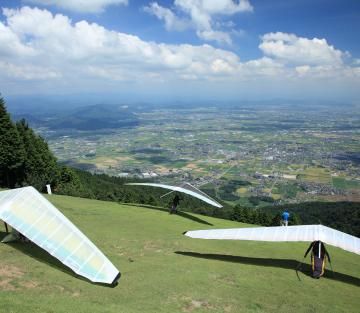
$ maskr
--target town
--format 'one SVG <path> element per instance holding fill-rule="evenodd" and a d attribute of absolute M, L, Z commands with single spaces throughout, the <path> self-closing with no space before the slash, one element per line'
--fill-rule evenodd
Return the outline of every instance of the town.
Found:
<path fill-rule="evenodd" d="M 242 105 L 235 107 L 177 108 L 170 106 L 156 108 L 150 111 L 136 113 L 141 123 L 136 127 L 91 131 L 67 130 L 55 131 L 40 125 L 36 130 L 48 140 L 50 147 L 61 162 L 95 173 L 105 173 L 113 176 L 156 180 L 156 181 L 179 182 L 187 181 L 213 192 L 219 197 L 231 203 L 249 203 L 249 199 L 257 197 L 267 202 L 294 202 L 316 200 L 360 201 L 360 133 L 359 114 L 356 108 L 345 113 L 335 107 L 322 107 L 302 108 L 283 105 L 259 106 L 247 107 Z"/>

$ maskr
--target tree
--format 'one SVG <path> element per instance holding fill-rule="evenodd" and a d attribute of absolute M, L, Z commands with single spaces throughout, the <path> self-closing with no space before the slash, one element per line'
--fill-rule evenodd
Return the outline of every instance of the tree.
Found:
<path fill-rule="evenodd" d="M 290 216 L 289 220 L 289 224 L 292 225 L 300 225 L 301 223 L 301 221 L 299 217 L 296 213 L 292 213 Z"/>
<path fill-rule="evenodd" d="M 259 214 L 259 224 L 265 226 L 270 226 L 271 224 L 271 218 L 267 213 L 263 212 L 260 211 Z"/>
<path fill-rule="evenodd" d="M 12 122 L 9 114 L 7 113 L 5 105 L 5 101 L 0 96 L 0 178 L 3 184 L 10 188 L 21 182 L 21 175 L 19 172 L 24 161 L 25 154 L 24 147 L 16 127 Z"/>
<path fill-rule="evenodd" d="M 151 205 L 156 206 L 158 205 L 157 200 L 153 195 L 150 195 L 148 199 L 147 203 Z"/>
<path fill-rule="evenodd" d="M 252 210 L 246 207 L 242 207 L 242 206 L 238 204 L 233 208 L 233 212 L 231 218 L 233 220 L 234 220 L 245 223 L 253 223 L 253 217 Z"/>
<path fill-rule="evenodd" d="M 280 212 L 279 214 L 278 212 L 273 218 L 271 222 L 271 226 L 280 226 L 281 216 Z"/>
<path fill-rule="evenodd" d="M 257 209 L 252 209 L 254 210 L 250 211 L 251 213 L 249 222 L 252 224 L 260 224 L 261 226 L 260 220 L 260 216 Z"/>
<path fill-rule="evenodd" d="M 250 196 L 249 198 L 249 202 L 255 206 L 259 205 L 260 203 L 260 199 L 258 197 L 254 196 Z"/>
<path fill-rule="evenodd" d="M 83 185 L 82 185 L 80 180 L 76 173 L 73 169 L 64 166 L 60 170 L 60 177 L 56 191 L 61 194 L 63 194 L 75 196 L 84 196 L 85 193 Z"/>
<path fill-rule="evenodd" d="M 34 133 L 34 132 L 28 125 L 26 121 L 23 119 L 15 124 L 16 126 L 23 144 L 25 152 L 25 158 L 22 167 L 24 183 L 33 186 L 40 191 L 45 191 L 46 184 L 51 184 L 54 188 L 59 178 L 59 170 L 56 159 L 50 150 L 45 140 L 40 136 Z"/>
<path fill-rule="evenodd" d="M 233 208 L 233 212 L 231 216 L 231 219 L 236 221 L 243 222 L 244 222 L 243 208 L 239 205 L 237 205 Z"/>

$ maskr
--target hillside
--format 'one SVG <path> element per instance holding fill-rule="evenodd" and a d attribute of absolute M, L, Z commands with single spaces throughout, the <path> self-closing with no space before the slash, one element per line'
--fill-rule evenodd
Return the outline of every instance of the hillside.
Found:
<path fill-rule="evenodd" d="M 140 123 L 136 115 L 126 107 L 118 105 L 103 105 L 97 104 L 95 105 L 89 105 L 73 108 L 65 106 L 59 111 L 58 109 L 50 107 L 50 108 L 39 106 L 30 111 L 29 108 L 17 107 L 10 107 L 9 110 L 12 114 L 13 119 L 16 120 L 26 119 L 32 126 L 49 128 L 51 130 L 64 130 L 69 129 L 83 131 L 90 131 L 108 129 L 113 129 L 129 127 L 133 127 L 139 125 Z"/>
<path fill-rule="evenodd" d="M 89 130 L 108 129 L 115 128 L 132 127 L 139 124 L 137 117 L 131 112 L 125 108 L 117 106 L 89 105 L 90 106 L 81 107 L 64 114 L 64 116 L 59 118 L 58 116 L 52 118 L 48 118 L 44 124 L 51 129 L 66 129 Z"/>
<path fill-rule="evenodd" d="M 185 213 L 178 215 L 170 215 L 163 210 L 87 199 L 53 195 L 48 198 L 98 246 L 120 270 L 122 275 L 118 286 L 113 289 L 93 284 L 74 276 L 70 271 L 42 250 L 30 244 L 0 245 L 0 312 L 120 312 L 124 313 L 143 312 L 333 312 L 357 312 L 360 305 L 360 279 L 359 256 L 328 246 L 329 253 L 332 257 L 335 275 L 328 271 L 326 278 L 315 280 L 306 275 L 307 265 L 303 274 L 299 272 L 300 282 L 294 269 L 307 247 L 307 243 L 262 243 L 256 242 L 195 240 L 182 236 L 185 230 L 247 226 L 240 223 Z M 4 229 L 0 224 L 1 237 Z"/>

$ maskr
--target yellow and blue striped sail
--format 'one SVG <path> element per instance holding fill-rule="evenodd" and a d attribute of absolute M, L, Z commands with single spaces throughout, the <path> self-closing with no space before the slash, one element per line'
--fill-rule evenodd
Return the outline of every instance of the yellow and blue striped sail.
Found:
<path fill-rule="evenodd" d="M 109 284 L 115 284 L 120 277 L 120 273 L 115 267 L 95 245 L 54 206 L 33 187 L 26 187 L 0 192 L 0 219 L 10 225 L 25 236 L 31 241 L 48 252 L 79 275 L 83 276 L 93 282 Z"/>

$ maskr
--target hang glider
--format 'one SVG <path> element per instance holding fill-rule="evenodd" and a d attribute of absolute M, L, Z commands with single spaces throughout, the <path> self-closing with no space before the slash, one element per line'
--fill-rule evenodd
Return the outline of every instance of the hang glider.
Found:
<path fill-rule="evenodd" d="M 272 241 L 283 242 L 287 241 L 298 242 L 307 242 L 320 241 L 325 243 L 345 250 L 353 253 L 360 254 L 360 239 L 356 237 L 339 231 L 322 225 L 303 225 L 299 226 L 295 226 L 259 227 L 244 228 L 230 229 L 221 229 L 205 230 L 189 231 L 183 234 L 192 238 L 207 239 L 242 240 L 265 241 Z"/>
<path fill-rule="evenodd" d="M 96 246 L 54 206 L 33 187 L 25 187 L 16 189 L 0 192 L 0 219 L 9 224 L 12 228 L 16 230 L 13 235 L 19 233 L 26 237 L 31 241 L 52 255 L 79 275 L 84 277 L 93 282 L 115 285 L 120 277 L 120 273 L 114 266 Z M 4 242 L 8 241 L 9 237 L 4 237 Z"/>
<path fill-rule="evenodd" d="M 175 192 L 179 192 L 187 194 L 197 198 L 213 206 L 220 208 L 224 207 L 206 194 L 200 190 L 188 183 L 185 183 L 179 186 L 168 185 L 164 184 L 152 183 L 129 183 L 125 185 L 140 186 L 146 186 L 157 187 L 174 191 Z"/>

